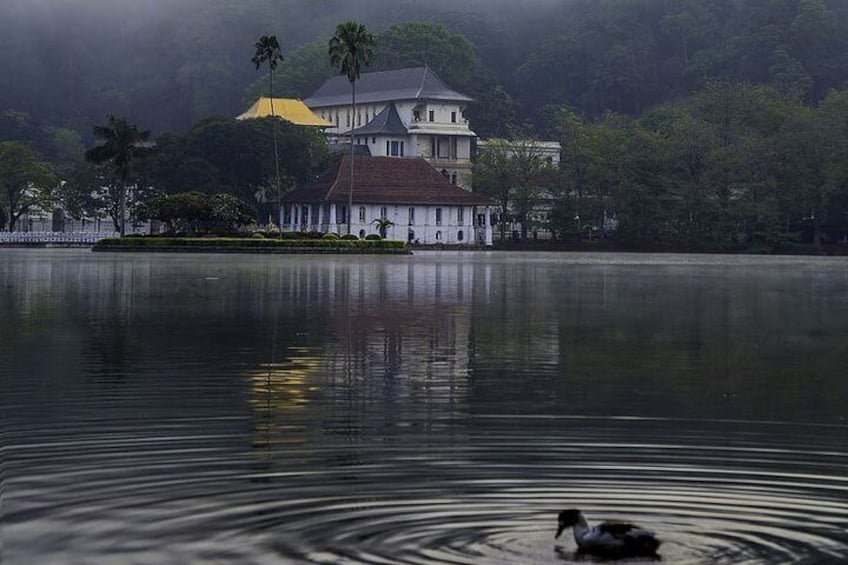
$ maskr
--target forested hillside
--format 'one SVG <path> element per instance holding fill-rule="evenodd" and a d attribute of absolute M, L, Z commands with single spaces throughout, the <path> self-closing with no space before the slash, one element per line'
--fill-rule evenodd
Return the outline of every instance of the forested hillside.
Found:
<path fill-rule="evenodd" d="M 377 67 L 424 62 L 438 69 L 458 88 L 472 89 L 482 104 L 501 104 L 495 116 L 478 116 L 474 126 L 483 131 L 496 130 L 504 118 L 521 125 L 529 120 L 544 128 L 539 111 L 548 104 L 568 105 L 587 115 L 599 115 L 607 109 L 632 115 L 699 89 L 709 77 L 728 77 L 768 84 L 811 103 L 820 100 L 827 90 L 848 83 L 848 3 L 844 0 L 530 0 L 518 3 L 504 0 L 431 1 L 251 0 L 212 3 L 205 0 L 77 0 L 5 0 L 0 7 L 0 109 L 29 113 L 36 122 L 86 132 L 107 113 L 123 115 L 159 133 L 184 130 L 207 115 L 233 115 L 244 108 L 250 84 L 261 76 L 249 62 L 253 42 L 261 33 L 276 33 L 291 60 L 289 93 L 306 97 L 317 81 L 332 73 L 319 52 L 337 22 L 350 18 L 359 20 L 381 35 L 393 25 L 413 21 L 439 22 L 468 41 L 473 53 L 459 53 L 455 63 L 466 68 L 463 75 L 425 49 L 392 58 L 383 55 Z M 428 46 L 428 38 L 422 34 L 417 45 Z"/>

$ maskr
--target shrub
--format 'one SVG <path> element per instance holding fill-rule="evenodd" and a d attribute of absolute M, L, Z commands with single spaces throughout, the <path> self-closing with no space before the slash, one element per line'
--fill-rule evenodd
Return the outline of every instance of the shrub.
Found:
<path fill-rule="evenodd" d="M 341 240 L 350 241 L 357 241 L 359 238 L 354 234 L 345 234 L 341 236 Z"/>
<path fill-rule="evenodd" d="M 367 234 L 365 238 L 366 241 L 379 241 L 383 238 L 378 234 Z"/>
<path fill-rule="evenodd" d="M 329 239 L 336 240 L 340 239 L 338 234 L 334 233 L 327 233 L 322 236 L 322 239 Z"/>
<path fill-rule="evenodd" d="M 256 239 L 265 239 L 265 235 L 264 235 L 260 232 L 256 232 L 251 235 L 251 238 Z"/>

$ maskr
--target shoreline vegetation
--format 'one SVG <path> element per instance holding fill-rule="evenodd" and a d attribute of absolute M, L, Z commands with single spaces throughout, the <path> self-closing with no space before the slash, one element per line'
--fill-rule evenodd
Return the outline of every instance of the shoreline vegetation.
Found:
<path fill-rule="evenodd" d="M 207 253 L 272 253 L 293 254 L 316 253 L 359 254 L 411 254 L 410 248 L 403 242 L 382 240 L 305 239 L 289 239 L 205 237 L 128 237 L 103 239 L 92 247 L 93 252 L 130 252 Z"/>

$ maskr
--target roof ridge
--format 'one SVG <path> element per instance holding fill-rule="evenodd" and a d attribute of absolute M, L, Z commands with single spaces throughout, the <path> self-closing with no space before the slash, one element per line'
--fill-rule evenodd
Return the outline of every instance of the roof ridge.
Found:
<path fill-rule="evenodd" d="M 425 65 L 418 91 L 417 90 L 416 97 L 416 98 L 420 98 L 423 91 L 429 69 L 429 67 Z"/>

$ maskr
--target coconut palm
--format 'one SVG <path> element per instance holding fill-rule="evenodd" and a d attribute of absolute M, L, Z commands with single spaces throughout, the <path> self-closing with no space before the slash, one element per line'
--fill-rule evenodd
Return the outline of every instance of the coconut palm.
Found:
<path fill-rule="evenodd" d="M 257 70 L 265 63 L 268 62 L 269 72 L 269 95 L 271 108 L 276 177 L 276 192 L 279 207 L 281 200 L 281 187 L 278 146 L 277 133 L 277 122 L 275 113 L 273 91 L 273 72 L 277 66 L 283 59 L 281 48 L 275 35 L 268 36 L 264 35 L 255 43 L 255 53 L 251 60 L 254 63 Z M 280 212 L 278 209 L 278 223 L 280 220 Z"/>
<path fill-rule="evenodd" d="M 356 108 L 356 97 L 355 82 L 359 79 L 362 67 L 369 65 L 373 55 L 374 36 L 368 32 L 365 26 L 352 20 L 338 25 L 333 36 L 329 41 L 329 48 L 328 52 L 331 65 L 339 69 L 341 74 L 346 75 L 351 84 L 351 119 L 350 152 L 350 181 L 347 218 L 347 232 L 351 234 L 353 197 L 354 161 L 354 141 L 352 133 L 355 124 Z"/>
<path fill-rule="evenodd" d="M 117 188 L 118 194 L 111 193 L 112 202 L 117 202 L 117 214 L 112 213 L 114 224 L 121 236 L 125 236 L 125 228 L 127 196 L 127 181 L 132 172 L 134 161 L 150 152 L 150 147 L 147 143 L 150 137 L 150 132 L 140 130 L 126 119 L 108 115 L 106 124 L 93 127 L 93 135 L 104 142 L 86 151 L 85 156 L 86 160 L 95 164 L 112 163 L 112 169 L 120 184 Z"/>

